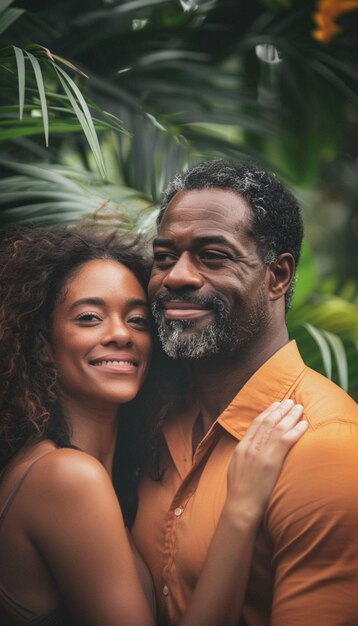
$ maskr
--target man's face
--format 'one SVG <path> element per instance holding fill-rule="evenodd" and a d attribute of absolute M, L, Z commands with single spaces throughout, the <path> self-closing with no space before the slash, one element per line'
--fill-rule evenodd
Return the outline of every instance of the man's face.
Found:
<path fill-rule="evenodd" d="M 233 354 L 248 347 L 268 325 L 269 316 L 266 289 L 267 268 L 259 258 L 255 241 L 247 234 L 251 211 L 245 200 L 238 193 L 218 188 L 180 192 L 175 195 L 167 208 L 154 243 L 154 261 L 149 287 L 149 295 L 163 348 L 170 357 L 183 359 L 206 358 L 215 355 Z"/>

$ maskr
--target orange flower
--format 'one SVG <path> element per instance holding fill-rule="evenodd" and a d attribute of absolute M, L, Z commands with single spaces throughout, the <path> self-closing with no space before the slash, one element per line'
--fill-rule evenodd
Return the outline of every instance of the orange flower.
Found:
<path fill-rule="evenodd" d="M 341 14 L 358 9 L 358 0 L 317 0 L 316 5 L 316 10 L 313 14 L 313 20 L 316 24 L 316 28 L 312 34 L 314 39 L 321 42 L 328 43 L 330 42 L 332 38 L 343 30 L 336 24 L 336 20 Z"/>

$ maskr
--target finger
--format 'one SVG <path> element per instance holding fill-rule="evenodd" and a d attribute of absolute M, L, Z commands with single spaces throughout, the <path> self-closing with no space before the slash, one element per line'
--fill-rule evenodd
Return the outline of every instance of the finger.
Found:
<path fill-rule="evenodd" d="M 277 404 L 272 405 L 254 420 L 252 430 L 248 434 L 247 440 L 252 443 L 257 439 L 266 438 L 271 431 L 293 407 L 294 403 L 290 398 Z"/>
<path fill-rule="evenodd" d="M 243 441 L 245 440 L 252 441 L 260 426 L 270 415 L 280 407 L 282 403 L 277 401 L 270 405 L 252 421 L 248 429 L 247 430 L 245 435 L 242 440 Z"/>
<path fill-rule="evenodd" d="M 289 449 L 296 441 L 298 441 L 301 436 L 305 433 L 308 427 L 308 421 L 304 420 L 301 420 L 292 428 L 288 431 L 282 436 L 282 440 L 287 444 Z"/>
<path fill-rule="evenodd" d="M 288 412 L 280 421 L 276 423 L 271 433 L 276 435 L 276 434 L 280 436 L 284 433 L 292 429 L 299 421 L 302 416 L 303 412 L 303 406 L 299 404 L 295 404 Z"/>
<path fill-rule="evenodd" d="M 276 441 L 280 441 L 284 434 L 290 430 L 296 425 L 302 414 L 303 410 L 303 405 L 294 405 L 291 409 L 287 401 L 286 404 L 282 403 L 281 407 L 272 412 L 265 421 L 261 423 L 252 441 L 252 446 L 253 444 L 258 452 L 264 447 L 272 442 L 274 445 Z"/>

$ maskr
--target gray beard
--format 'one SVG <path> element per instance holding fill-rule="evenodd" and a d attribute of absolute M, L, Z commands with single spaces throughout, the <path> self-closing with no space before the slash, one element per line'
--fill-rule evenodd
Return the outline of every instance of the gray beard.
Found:
<path fill-rule="evenodd" d="M 152 307 L 153 316 L 156 322 L 159 339 L 166 354 L 173 359 L 200 359 L 218 355 L 227 355 L 235 353 L 238 349 L 243 350 L 254 340 L 267 325 L 268 319 L 266 304 L 263 293 L 260 293 L 255 305 L 249 313 L 244 323 L 239 317 L 232 317 L 229 309 L 225 302 L 216 296 L 205 298 L 198 296 L 190 296 L 180 297 L 176 294 L 161 296 L 153 300 Z M 194 303 L 211 305 L 214 315 L 214 321 L 200 329 L 195 330 L 196 320 L 168 320 L 164 317 L 162 305 L 164 301 L 171 299 L 189 301 Z M 184 330 L 193 328 L 193 333 L 184 334 Z"/>

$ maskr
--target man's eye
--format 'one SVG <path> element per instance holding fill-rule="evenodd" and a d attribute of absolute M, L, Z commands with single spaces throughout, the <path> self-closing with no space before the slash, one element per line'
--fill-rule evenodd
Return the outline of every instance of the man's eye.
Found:
<path fill-rule="evenodd" d="M 200 255 L 200 259 L 206 262 L 218 262 L 227 260 L 230 258 L 228 254 L 223 252 L 207 250 L 203 251 Z"/>
<path fill-rule="evenodd" d="M 165 252 L 155 252 L 153 256 L 153 260 L 155 264 L 160 265 L 175 263 L 177 258 L 173 253 Z"/>
<path fill-rule="evenodd" d="M 77 321 L 90 323 L 91 322 L 96 322 L 101 320 L 100 316 L 96 313 L 92 312 L 81 313 L 77 318 Z"/>

